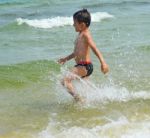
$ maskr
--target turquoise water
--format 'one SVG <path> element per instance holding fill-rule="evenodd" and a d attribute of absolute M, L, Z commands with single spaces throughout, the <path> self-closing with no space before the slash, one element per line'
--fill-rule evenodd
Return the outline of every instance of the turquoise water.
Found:
<path fill-rule="evenodd" d="M 43 1 L 37 0 L 1 0 L 0 3 L 0 138 L 64 138 L 149 138 L 150 134 L 150 66 L 150 0 L 104 0 L 100 1 L 84 0 L 77 1 L 65 0 L 47 0 Z M 77 35 L 72 25 L 72 14 L 81 8 L 86 8 L 91 12 L 92 22 L 90 29 L 97 46 L 101 51 L 110 67 L 110 73 L 104 76 L 99 70 L 100 65 L 95 55 L 91 53 L 94 66 L 94 72 L 88 81 L 81 80 L 73 82 L 78 93 L 86 98 L 85 106 L 75 103 L 73 99 L 61 85 L 60 81 L 63 76 L 75 63 L 71 61 L 62 66 L 58 65 L 56 61 L 61 57 L 68 55 L 73 49 L 73 43 Z"/>

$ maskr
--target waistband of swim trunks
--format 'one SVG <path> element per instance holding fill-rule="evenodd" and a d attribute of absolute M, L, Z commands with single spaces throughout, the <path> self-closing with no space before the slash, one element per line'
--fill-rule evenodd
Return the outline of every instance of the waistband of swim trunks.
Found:
<path fill-rule="evenodd" d="M 84 65 L 93 63 L 90 61 L 81 61 L 77 64 L 83 64 Z"/>

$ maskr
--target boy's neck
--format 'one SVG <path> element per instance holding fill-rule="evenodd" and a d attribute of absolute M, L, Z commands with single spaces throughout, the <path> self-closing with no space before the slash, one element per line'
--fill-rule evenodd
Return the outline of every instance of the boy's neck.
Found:
<path fill-rule="evenodd" d="M 87 27 L 86 28 L 80 31 L 79 34 L 80 34 L 89 30 Z"/>

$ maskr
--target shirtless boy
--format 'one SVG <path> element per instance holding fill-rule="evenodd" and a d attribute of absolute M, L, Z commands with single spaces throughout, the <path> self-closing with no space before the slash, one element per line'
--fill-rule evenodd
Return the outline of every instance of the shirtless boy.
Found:
<path fill-rule="evenodd" d="M 60 59 L 57 61 L 61 64 L 64 64 L 65 62 L 70 60 L 73 59 L 75 60 L 76 64 L 71 70 L 71 74 L 76 74 L 74 75 L 67 76 L 63 79 L 62 83 L 67 89 L 69 93 L 73 96 L 76 101 L 80 101 L 81 99 L 79 95 L 75 92 L 72 82 L 75 78 L 76 79 L 78 78 L 74 76 L 78 76 L 82 78 L 86 78 L 91 75 L 93 71 L 93 67 L 90 56 L 90 49 L 92 49 L 92 50 L 99 60 L 101 65 L 101 70 L 104 74 L 108 72 L 109 69 L 101 53 L 96 46 L 96 45 L 93 40 L 89 30 L 89 28 L 91 21 L 91 17 L 89 12 L 85 9 L 78 11 L 75 14 L 74 12 L 73 19 L 74 23 L 73 25 L 75 29 L 75 31 L 79 33 L 77 38 L 75 41 L 75 45 L 74 50 L 71 54 L 66 57 Z"/>

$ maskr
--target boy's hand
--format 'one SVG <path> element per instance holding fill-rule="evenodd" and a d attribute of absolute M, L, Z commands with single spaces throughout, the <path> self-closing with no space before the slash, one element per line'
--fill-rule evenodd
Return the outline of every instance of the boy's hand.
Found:
<path fill-rule="evenodd" d="M 105 75 L 109 70 L 109 68 L 107 64 L 106 63 L 102 63 L 104 64 L 101 64 L 101 70 Z"/>
<path fill-rule="evenodd" d="M 58 63 L 63 65 L 66 61 L 66 59 L 64 58 L 62 58 L 58 60 Z"/>

